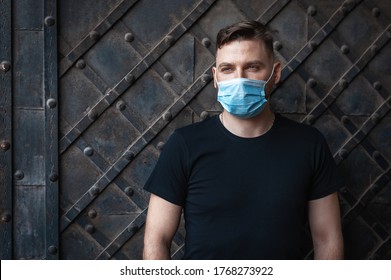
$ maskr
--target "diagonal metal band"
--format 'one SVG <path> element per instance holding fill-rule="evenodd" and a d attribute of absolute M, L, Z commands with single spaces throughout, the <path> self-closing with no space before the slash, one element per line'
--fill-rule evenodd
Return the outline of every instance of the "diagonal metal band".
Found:
<path fill-rule="evenodd" d="M 167 34 L 164 39 L 159 42 L 154 49 L 149 52 L 128 74 L 119 81 L 115 87 L 111 90 L 85 115 L 82 118 L 73 128 L 60 139 L 60 153 L 64 152 L 93 122 L 97 118 L 111 106 L 145 71 L 150 68 L 152 64 L 156 62 L 171 46 L 206 12 L 215 1 L 216 0 L 206 0 L 200 2 L 190 13 Z M 129 77 L 133 77 L 130 80 Z"/>
<path fill-rule="evenodd" d="M 60 78 L 66 74 L 68 70 L 72 67 L 77 60 L 81 57 L 92 47 L 98 42 L 97 38 L 104 35 L 108 31 L 117 23 L 119 19 L 120 19 L 126 14 L 128 10 L 136 4 L 138 0 L 124 0 L 117 5 L 117 6 L 102 22 L 98 24 L 94 30 L 81 41 L 77 45 L 74 49 L 63 58 L 59 64 L 59 76 Z"/>
<path fill-rule="evenodd" d="M 108 185 L 129 163 L 145 146 L 150 141 L 170 122 L 164 119 L 164 114 L 159 118 L 141 135 L 134 141 L 117 161 L 114 165 L 110 167 L 90 189 L 88 192 L 81 196 L 81 198 L 60 218 L 60 231 L 65 230 L 68 225 L 95 199 L 96 195 L 105 189 Z M 173 117 L 174 117 L 206 86 L 211 79 L 210 75 L 206 74 L 211 71 L 213 64 L 208 67 L 208 68 L 203 75 L 199 76 L 195 82 L 165 111 Z"/>

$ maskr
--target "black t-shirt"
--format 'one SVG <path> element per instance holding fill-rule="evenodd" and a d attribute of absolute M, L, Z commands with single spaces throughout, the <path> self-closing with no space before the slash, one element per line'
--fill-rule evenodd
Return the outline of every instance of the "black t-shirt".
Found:
<path fill-rule="evenodd" d="M 184 259 L 298 259 L 303 255 L 300 251 L 303 226 L 306 221 L 308 201 L 321 198 L 335 192 L 341 185 L 334 161 L 324 138 L 319 131 L 312 127 L 294 122 L 277 114 L 273 127 L 264 135 L 253 138 L 241 138 L 227 131 L 216 116 L 202 122 L 178 129 L 169 138 L 152 173 L 145 186 L 146 190 L 172 203 L 183 206 L 184 210 L 186 234 Z"/>

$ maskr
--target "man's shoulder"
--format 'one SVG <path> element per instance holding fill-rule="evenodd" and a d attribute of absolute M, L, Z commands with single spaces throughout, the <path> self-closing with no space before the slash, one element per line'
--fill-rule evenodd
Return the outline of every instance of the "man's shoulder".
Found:
<path fill-rule="evenodd" d="M 280 126 L 279 125 L 280 129 L 284 131 L 284 133 L 289 133 L 290 135 L 294 135 L 300 138 L 304 137 L 307 138 L 322 138 L 323 136 L 321 132 L 315 127 L 296 121 L 281 115 L 279 115 L 278 118 Z"/>
<path fill-rule="evenodd" d="M 199 122 L 193 123 L 176 129 L 175 132 L 176 133 L 180 134 L 183 138 L 191 138 L 196 137 L 202 135 L 208 134 L 208 132 L 213 131 L 216 119 L 216 116 L 205 119 Z"/>

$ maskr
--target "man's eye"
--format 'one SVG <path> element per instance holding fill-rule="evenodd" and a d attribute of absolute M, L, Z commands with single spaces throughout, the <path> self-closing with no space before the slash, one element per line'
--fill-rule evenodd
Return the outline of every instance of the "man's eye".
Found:
<path fill-rule="evenodd" d="M 232 68 L 228 67 L 223 67 L 222 69 L 221 67 L 221 72 L 228 72 L 232 70 Z"/>
<path fill-rule="evenodd" d="M 247 69 L 252 70 L 259 70 L 259 66 L 257 65 L 251 65 L 247 67 L 249 68 Z"/>

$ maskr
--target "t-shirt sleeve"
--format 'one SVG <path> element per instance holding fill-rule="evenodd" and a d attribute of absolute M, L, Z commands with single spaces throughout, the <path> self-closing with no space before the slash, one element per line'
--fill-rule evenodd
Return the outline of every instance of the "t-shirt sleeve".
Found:
<path fill-rule="evenodd" d="M 170 137 L 164 146 L 157 163 L 146 183 L 144 189 L 176 205 L 183 206 L 187 190 L 187 182 L 188 174 L 187 170 L 188 156 L 188 152 L 187 147 L 183 138 L 176 130 Z"/>
<path fill-rule="evenodd" d="M 319 132 L 317 139 L 315 148 L 313 177 L 312 184 L 312 188 L 309 195 L 309 200 L 313 200 L 321 198 L 333 193 L 343 186 L 343 180 L 328 146 L 328 145 L 323 135 Z"/>

